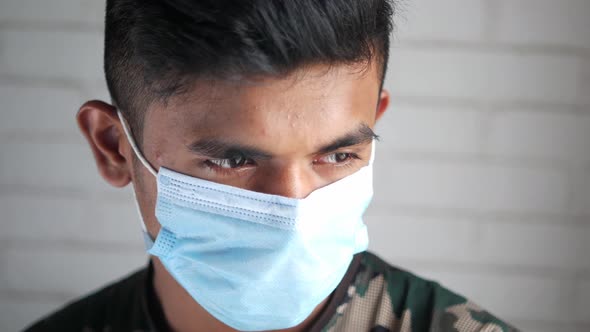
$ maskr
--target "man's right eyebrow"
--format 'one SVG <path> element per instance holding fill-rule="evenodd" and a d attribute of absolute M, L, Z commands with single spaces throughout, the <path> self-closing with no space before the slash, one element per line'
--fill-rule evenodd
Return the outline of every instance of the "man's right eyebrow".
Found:
<path fill-rule="evenodd" d="M 213 158 L 220 159 L 231 158 L 240 155 L 250 158 L 263 159 L 269 159 L 273 156 L 271 154 L 258 148 L 232 142 L 228 142 L 218 139 L 206 138 L 208 139 L 199 139 L 187 145 L 188 150 L 194 153 Z"/>

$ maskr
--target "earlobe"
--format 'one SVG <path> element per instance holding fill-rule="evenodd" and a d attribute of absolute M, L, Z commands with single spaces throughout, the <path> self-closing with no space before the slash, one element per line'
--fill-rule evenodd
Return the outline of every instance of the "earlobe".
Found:
<path fill-rule="evenodd" d="M 380 94 L 376 112 L 376 121 L 378 121 L 388 108 L 390 100 L 390 95 L 388 91 L 384 89 L 383 89 Z"/>
<path fill-rule="evenodd" d="M 131 159 L 122 152 L 130 150 L 123 147 L 125 137 L 116 112 L 116 108 L 106 103 L 99 101 L 88 101 L 80 107 L 76 119 L 79 127 L 89 144 L 94 156 L 97 167 L 101 176 L 110 184 L 116 187 L 125 187 L 131 180 Z"/>

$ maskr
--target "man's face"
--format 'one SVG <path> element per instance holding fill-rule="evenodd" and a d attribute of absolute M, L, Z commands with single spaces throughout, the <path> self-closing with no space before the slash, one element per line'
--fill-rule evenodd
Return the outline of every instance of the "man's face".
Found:
<path fill-rule="evenodd" d="M 330 67 L 317 65 L 282 78 L 266 78 L 247 83 L 199 81 L 185 96 L 173 98 L 167 105 L 153 105 L 145 115 L 141 146 L 144 156 L 156 170 L 163 167 L 191 176 L 259 192 L 297 198 L 304 198 L 313 191 L 353 173 L 369 162 L 374 124 L 387 107 L 388 97 L 386 92 L 379 94 L 380 78 L 378 66 L 371 66 L 363 71 L 361 67 L 339 66 Z M 157 187 L 155 178 L 138 162 L 134 168 L 126 161 L 127 178 L 133 180 L 144 219 L 153 237 L 159 232 L 159 225 L 154 216 Z M 132 151 L 120 134 L 117 141 L 123 145 L 121 160 L 133 160 Z M 114 181 L 109 176 L 109 169 L 102 169 L 99 161 L 100 172 L 111 184 L 124 185 L 129 181 Z M 93 117 L 82 114 L 79 118 L 82 128 L 84 119 Z M 89 138 L 93 133 L 86 133 Z"/>
<path fill-rule="evenodd" d="M 379 95 L 380 78 L 375 65 L 363 72 L 356 68 L 345 66 L 331 68 L 317 66 L 282 78 L 266 78 L 249 83 L 215 82 L 198 82 L 189 94 L 168 104 L 166 108 L 153 107 L 147 112 L 144 123 L 142 150 L 147 159 L 155 168 L 164 167 L 187 175 L 254 191 L 302 199 L 313 191 L 353 173 L 369 162 L 373 134 L 372 129 L 387 105 L 387 94 Z M 142 167 L 135 167 L 141 174 L 137 193 L 147 209 L 143 215 L 153 215 L 155 201 L 156 185 L 155 178 Z"/>

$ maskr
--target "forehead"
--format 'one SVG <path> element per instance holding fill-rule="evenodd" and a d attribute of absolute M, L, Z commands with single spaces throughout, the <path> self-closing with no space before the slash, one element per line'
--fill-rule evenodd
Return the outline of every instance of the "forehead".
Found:
<path fill-rule="evenodd" d="M 199 137 L 228 137 L 235 140 L 243 140 L 260 146 L 262 139 L 279 145 L 290 140 L 296 140 L 300 143 L 309 145 L 323 136 L 334 136 L 339 127 L 343 131 L 355 128 L 360 124 L 373 125 L 380 87 L 380 74 L 375 66 L 331 66 L 317 65 L 280 77 L 253 78 L 246 81 L 223 81 L 219 80 L 197 81 L 183 96 L 174 97 L 166 106 L 156 105 L 147 113 L 144 130 L 145 136 L 157 136 L 167 132 L 168 140 L 176 138 L 186 144 L 189 140 Z"/>

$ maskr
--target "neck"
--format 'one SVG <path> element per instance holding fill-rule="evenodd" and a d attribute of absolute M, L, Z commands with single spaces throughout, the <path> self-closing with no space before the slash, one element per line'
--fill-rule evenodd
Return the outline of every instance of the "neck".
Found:
<path fill-rule="evenodd" d="M 175 332 L 204 332 L 208 331 L 231 332 L 237 331 L 218 320 L 210 314 L 191 297 L 184 289 L 166 270 L 158 258 L 152 257 L 154 271 L 152 283 L 157 297 L 153 300 L 159 301 L 168 326 Z M 313 324 L 318 318 L 328 302 L 328 298 L 319 304 L 308 318 L 303 322 L 297 326 L 288 329 L 276 330 L 273 332 L 297 332 L 308 331 Z"/>

